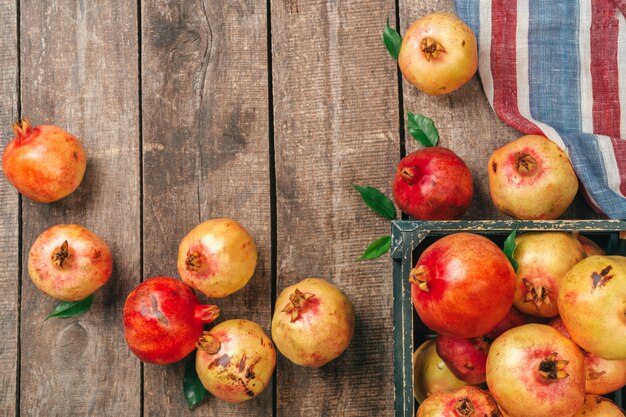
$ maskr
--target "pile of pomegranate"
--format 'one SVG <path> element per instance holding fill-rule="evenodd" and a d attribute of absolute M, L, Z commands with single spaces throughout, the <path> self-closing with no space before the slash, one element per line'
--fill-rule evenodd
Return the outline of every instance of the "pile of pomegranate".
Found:
<path fill-rule="evenodd" d="M 605 255 L 603 250 L 591 240 L 572 233 L 558 232 L 528 232 L 516 236 L 512 257 L 516 270 L 503 251 L 487 237 L 469 233 L 456 233 L 441 238 L 424 250 L 409 275 L 413 305 L 420 319 L 438 334 L 417 349 L 414 356 L 414 397 L 421 403 L 416 416 L 499 416 L 524 417 L 625 416 L 616 405 L 602 396 L 626 386 L 626 257 Z"/>

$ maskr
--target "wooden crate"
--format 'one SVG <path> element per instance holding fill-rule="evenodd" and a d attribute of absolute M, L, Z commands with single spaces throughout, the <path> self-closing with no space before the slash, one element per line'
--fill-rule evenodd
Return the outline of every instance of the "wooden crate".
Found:
<path fill-rule="evenodd" d="M 412 358 L 414 347 L 435 334 L 423 324 L 415 312 L 411 300 L 411 286 L 408 280 L 409 273 L 423 251 L 436 240 L 446 235 L 462 231 L 480 234 L 492 239 L 501 247 L 506 236 L 515 228 L 520 232 L 531 231 L 560 231 L 579 232 L 595 241 L 608 250 L 610 254 L 626 255 L 626 240 L 619 239 L 620 231 L 626 231 L 626 220 L 580 220 L 546 221 L 488 220 L 490 221 L 392 221 L 392 244 L 391 253 L 393 261 L 394 325 L 394 359 L 395 417 L 414 417 L 418 405 L 413 396 L 413 373 Z M 607 396 L 623 407 L 623 399 L 626 389 L 623 389 Z"/>

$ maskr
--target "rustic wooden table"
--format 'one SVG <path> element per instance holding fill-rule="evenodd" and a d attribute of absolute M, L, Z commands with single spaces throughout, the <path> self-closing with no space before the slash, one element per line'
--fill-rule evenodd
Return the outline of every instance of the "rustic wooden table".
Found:
<path fill-rule="evenodd" d="M 391 262 L 387 256 L 372 262 L 354 262 L 370 240 L 389 232 L 389 223 L 377 217 L 361 201 L 350 182 L 373 185 L 389 193 L 394 169 L 401 156 L 419 147 L 405 132 L 404 110 L 430 115 L 440 127 L 442 145 L 454 149 L 470 166 L 475 179 L 475 199 L 465 219 L 501 218 L 490 201 L 484 170 L 490 151 L 519 135 L 494 117 L 477 78 L 450 96 L 427 98 L 399 79 L 397 68 L 380 41 L 385 19 L 405 29 L 414 19 L 431 11 L 452 10 L 452 0 L 280 0 L 96 1 L 74 0 L 0 0 L 0 122 L 3 146 L 11 139 L 10 123 L 25 114 L 35 123 L 55 123 L 81 137 L 89 155 L 86 177 L 77 192 L 55 204 L 41 205 L 21 197 L 2 179 L 0 185 L 0 416 L 45 416 L 390 416 L 393 409 Z M 319 370 L 299 368 L 280 356 L 273 385 L 255 400 L 234 406 L 210 398 L 194 411 L 187 410 L 181 390 L 182 366 L 143 365 L 126 349 L 121 318 L 125 297 L 142 279 L 156 275 L 176 275 L 177 244 L 187 231 L 205 218 L 235 217 L 251 230 L 260 251 L 257 271 L 247 288 L 219 302 L 223 318 L 254 319 L 268 331 L 273 300 L 281 289 L 309 275 L 327 278 L 345 291 L 356 307 L 356 335 L 347 353 Z M 30 246 L 39 233 L 56 223 L 79 222 L 104 237 L 114 250 L 114 277 L 97 294 L 91 311 L 80 318 L 43 320 L 56 303 L 33 287 L 25 267 Z M 584 218 L 592 215 L 580 198 L 564 217 Z"/>

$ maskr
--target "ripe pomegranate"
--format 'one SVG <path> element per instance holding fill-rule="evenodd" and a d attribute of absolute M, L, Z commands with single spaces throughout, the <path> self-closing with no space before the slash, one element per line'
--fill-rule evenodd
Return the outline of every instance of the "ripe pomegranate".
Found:
<path fill-rule="evenodd" d="M 419 347 L 413 354 L 413 391 L 415 399 L 420 403 L 433 394 L 442 391 L 447 392 L 463 386 L 468 385 L 468 383 L 457 378 L 450 370 L 446 364 L 437 354 L 435 340 L 429 339 L 423 343 Z"/>
<path fill-rule="evenodd" d="M 510 263 L 502 251 L 491 241 L 483 236 L 467 233 L 456 233 L 442 238 L 427 248 L 420 257 L 416 265 L 410 273 L 412 300 L 415 308 L 422 321 L 429 327 L 440 334 L 464 338 L 469 338 L 482 336 L 495 327 L 507 314 L 511 308 L 515 289 L 515 273 Z"/>
<path fill-rule="evenodd" d="M 570 269 L 577 263 L 585 257 L 585 251 L 580 242 L 571 233 L 555 232 L 534 232 L 518 235 L 515 240 L 516 244 L 514 256 L 518 263 L 516 289 L 514 301 L 514 306 L 525 314 L 542 317 L 553 317 L 559 314 L 557 301 L 560 282 Z"/>
<path fill-rule="evenodd" d="M 491 330 L 484 336 L 492 341 L 501 334 L 513 327 L 520 326 L 528 323 L 527 316 L 521 313 L 514 308 L 511 308 L 503 320 L 499 323 Z"/>
<path fill-rule="evenodd" d="M 626 257 L 618 256 L 590 256 L 576 264 L 567 274 L 561 283 L 558 299 L 561 317 L 572 339 L 585 350 L 605 359 L 614 360 L 621 360 L 626 359 Z"/>
<path fill-rule="evenodd" d="M 596 395 L 587 395 L 585 398 L 584 404 L 573 417 L 625 417 L 626 415 L 622 409 L 609 399 Z"/>
<path fill-rule="evenodd" d="M 2 166 L 5 177 L 21 194 L 35 201 L 45 203 L 56 201 L 72 193 L 81 183 L 86 167 L 86 152 L 78 139 L 61 128 L 53 125 L 43 125 L 32 127 L 27 117 L 11 125 L 16 137 L 6 146 L 2 159 Z"/>
<path fill-rule="evenodd" d="M 436 339 L 436 347 L 437 353 L 445 362 L 450 370 L 456 377 L 473 385 L 482 384 L 486 379 L 486 370 L 485 366 L 490 345 L 490 341 L 483 337 L 478 337 L 466 339 L 442 335 L 438 335 Z"/>
<path fill-rule="evenodd" d="M 243 288 L 254 274 L 257 258 L 257 251 L 254 241 L 246 229 L 235 220 L 224 218 L 207 220 L 193 228 L 182 240 L 179 246 L 177 267 L 182 280 L 189 285 L 209 297 L 220 298 L 225 297 Z"/>
<path fill-rule="evenodd" d="M 291 361 L 298 365 L 314 368 L 320 367 L 336 358 L 346 350 L 354 334 L 355 326 L 355 317 L 353 305 L 343 292 L 325 280 L 318 278 L 308 278 L 284 289 L 276 300 L 275 310 L 272 320 L 272 337 L 279 351 Z"/>
<path fill-rule="evenodd" d="M 470 386 L 465 386 L 450 392 L 439 392 L 434 394 L 421 403 L 417 412 L 416 417 L 503 417 L 494 399 L 488 392 L 478 388 Z"/>
<path fill-rule="evenodd" d="M 196 370 L 201 382 L 206 389 L 218 398 L 229 403 L 239 403 L 256 397 L 267 387 L 272 376 L 276 363 L 276 353 L 273 343 L 258 324 L 247 320 L 228 320 L 219 324 L 202 336 L 198 343 L 198 350 L 196 356 Z"/>
<path fill-rule="evenodd" d="M 507 331 L 493 341 L 487 359 L 487 384 L 491 393 L 501 407 L 512 417 L 555 417 L 570 417 L 583 405 L 585 391 L 584 359 L 581 351 L 572 341 L 550 326 L 539 324 L 526 324 Z"/>
<path fill-rule="evenodd" d="M 505 145 L 493 152 L 488 163 L 488 173 L 491 198 L 498 209 L 504 213 L 519 219 L 556 219 L 567 209 L 573 200 L 578 190 L 578 180 L 567 155 L 555 144 L 544 136 L 534 135 L 527 135 Z"/>
<path fill-rule="evenodd" d="M 398 64 L 403 75 L 406 80 L 423 92 L 431 96 L 449 93 L 459 88 L 472 78 L 478 67 L 478 58 L 476 38 L 471 29 L 457 17 L 448 13 L 436 13 L 423 17 L 413 22 L 404 35 L 398 57 Z"/>
<path fill-rule="evenodd" d="M 421 149 L 411 153 L 401 160 L 398 166 L 392 187 L 392 191 L 395 203 L 404 212 L 417 219 L 424 220 L 451 220 L 460 218 L 470 205 L 473 195 L 472 179 L 470 170 L 464 162 L 451 150 L 436 146 Z"/>
<path fill-rule="evenodd" d="M 606 255 L 606 252 L 599 246 L 595 242 L 588 238 L 579 234 L 575 234 L 575 236 L 582 245 L 584 250 L 585 250 L 586 256 L 599 255 Z"/>
<path fill-rule="evenodd" d="M 28 270 L 32 281 L 38 289 L 50 296 L 63 301 L 78 301 L 86 298 L 107 282 L 112 273 L 112 256 L 108 245 L 99 236 L 82 226 L 74 224 L 60 224 L 51 227 L 39 235 L 33 244 L 29 252 L 28 263 Z"/>
<path fill-rule="evenodd" d="M 606 360 L 581 349 L 582 353 L 583 351 L 586 373 L 586 393 L 602 395 L 615 391 L 626 385 L 626 360 Z M 558 330 L 565 336 L 570 338 L 569 334 L 563 322 L 560 317 L 554 317 L 548 324 Z"/>
<path fill-rule="evenodd" d="M 203 324 L 212 322 L 219 316 L 219 307 L 212 305 L 201 305 L 197 297 L 191 288 L 182 282 L 173 278 L 159 276 L 148 279 L 135 288 L 127 297 L 124 307 L 124 326 L 126 342 L 133 353 L 145 362 L 159 364 L 169 364 L 180 360 L 193 351 L 198 340 L 203 333 Z"/>

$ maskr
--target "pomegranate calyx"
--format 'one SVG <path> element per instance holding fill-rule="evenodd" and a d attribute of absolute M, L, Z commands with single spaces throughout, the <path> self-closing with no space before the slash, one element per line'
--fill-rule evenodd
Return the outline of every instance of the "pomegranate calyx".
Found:
<path fill-rule="evenodd" d="M 557 360 L 557 353 L 553 352 L 545 359 L 541 361 L 538 371 L 540 375 L 544 378 L 549 382 L 555 382 L 562 379 L 570 375 L 565 371 L 565 367 L 570 362 L 566 360 Z"/>
<path fill-rule="evenodd" d="M 473 404 L 470 399 L 466 397 L 461 399 L 456 403 L 455 408 L 455 412 L 458 416 L 467 417 L 472 417 L 475 413 L 475 408 Z"/>
<path fill-rule="evenodd" d="M 429 271 L 427 267 L 423 265 L 419 265 L 412 269 L 409 276 L 409 280 L 411 283 L 416 285 L 419 289 L 428 293 L 430 292 L 428 285 L 429 275 L 430 275 Z"/>
<path fill-rule="evenodd" d="M 523 283 L 527 290 L 527 292 L 524 299 L 523 303 L 532 302 L 538 311 L 540 311 L 542 306 L 544 303 L 549 306 L 551 305 L 551 300 L 549 296 L 551 290 L 542 286 L 536 287 L 529 281 L 524 278 Z"/>
<path fill-rule="evenodd" d="M 12 123 L 12 129 L 17 137 L 18 140 L 20 140 L 27 136 L 30 130 L 31 126 L 31 124 L 28 118 L 29 117 L 23 117 L 23 118 L 16 122 Z"/>
<path fill-rule="evenodd" d="M 416 174 L 415 172 L 415 168 L 409 167 L 405 167 L 399 170 L 399 174 L 409 185 L 413 185 L 413 180 Z"/>
<path fill-rule="evenodd" d="M 525 175 L 530 175 L 534 174 L 537 168 L 537 164 L 534 158 L 530 155 L 526 153 L 518 153 L 515 160 L 515 165 L 517 169 L 520 174 Z"/>
<path fill-rule="evenodd" d="M 210 323 L 214 321 L 220 314 L 220 310 L 218 306 L 214 305 L 196 305 L 194 308 L 194 318 L 198 321 L 205 323 Z"/>
<path fill-rule="evenodd" d="M 196 250 L 192 251 L 190 250 L 187 255 L 186 259 L 185 260 L 185 266 L 188 271 L 199 271 L 202 265 L 202 260 L 201 262 L 202 255 Z"/>
<path fill-rule="evenodd" d="M 425 60 L 429 61 L 432 59 L 436 59 L 442 53 L 446 52 L 442 45 L 435 40 L 428 37 L 426 37 L 421 40 L 420 47 L 421 50 L 424 54 Z"/>
<path fill-rule="evenodd" d="M 286 304 L 282 311 L 286 313 L 290 313 L 291 317 L 290 322 L 294 322 L 299 316 L 299 311 L 302 307 L 304 302 L 315 295 L 311 293 L 304 293 L 296 288 L 294 292 L 289 296 L 290 302 Z"/>
<path fill-rule="evenodd" d="M 204 331 L 203 334 L 196 343 L 196 347 L 200 350 L 204 351 L 211 355 L 218 353 L 221 347 L 221 343 L 214 335 L 207 331 Z"/>
<path fill-rule="evenodd" d="M 68 242 L 66 239 L 61 246 L 55 249 L 52 253 L 51 258 L 53 263 L 59 267 L 63 267 L 65 263 L 69 260 L 70 256 L 71 256 L 68 249 Z"/>

